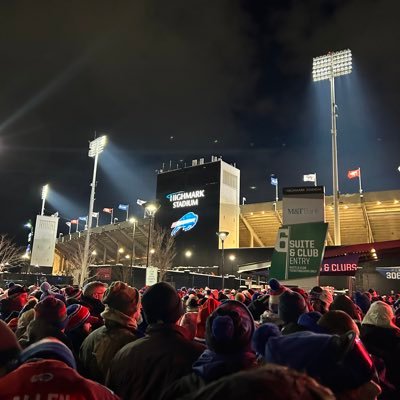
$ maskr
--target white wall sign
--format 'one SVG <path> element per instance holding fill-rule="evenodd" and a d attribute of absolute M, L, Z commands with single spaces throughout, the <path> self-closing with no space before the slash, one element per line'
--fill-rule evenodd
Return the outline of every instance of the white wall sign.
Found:
<path fill-rule="evenodd" d="M 172 204 L 172 208 L 179 208 L 197 206 L 199 205 L 199 199 L 205 197 L 205 190 L 194 190 L 196 191 L 186 192 L 182 191 L 169 194 L 166 196 Z"/>
<path fill-rule="evenodd" d="M 53 266 L 56 239 L 58 224 L 58 217 L 38 215 L 36 219 L 31 261 L 31 265 L 35 265 L 49 267 Z"/>
<path fill-rule="evenodd" d="M 150 286 L 157 283 L 158 281 L 158 268 L 149 266 L 149 267 L 146 268 L 146 286 Z"/>

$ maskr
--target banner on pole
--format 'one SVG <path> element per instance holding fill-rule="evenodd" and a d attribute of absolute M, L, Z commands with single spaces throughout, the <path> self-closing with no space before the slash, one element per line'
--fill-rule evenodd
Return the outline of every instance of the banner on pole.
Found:
<path fill-rule="evenodd" d="M 319 274 L 322 259 L 324 255 L 326 235 L 328 227 L 328 223 L 321 222 L 304 224 L 286 225 L 282 226 L 278 231 L 277 239 L 272 258 L 271 267 L 269 272 L 270 278 L 275 278 L 281 280 L 304 278 L 315 276 Z"/>
<path fill-rule="evenodd" d="M 33 246 L 32 250 L 31 265 L 35 265 L 49 267 L 53 266 L 56 239 L 59 217 L 45 216 L 38 215 L 36 221 Z"/>

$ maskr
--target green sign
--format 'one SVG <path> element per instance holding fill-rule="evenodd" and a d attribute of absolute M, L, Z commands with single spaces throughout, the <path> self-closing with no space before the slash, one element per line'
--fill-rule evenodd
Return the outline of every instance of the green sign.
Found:
<path fill-rule="evenodd" d="M 315 276 L 319 274 L 321 262 L 324 256 L 325 242 L 328 227 L 328 223 L 320 222 L 310 223 L 290 225 L 284 225 L 278 231 L 277 240 L 272 258 L 271 266 L 269 274 L 270 278 L 275 278 L 281 280 L 304 278 Z"/>

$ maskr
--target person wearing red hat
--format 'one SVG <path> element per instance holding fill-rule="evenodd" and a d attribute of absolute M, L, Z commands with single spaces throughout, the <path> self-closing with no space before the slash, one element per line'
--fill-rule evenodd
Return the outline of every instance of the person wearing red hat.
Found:
<path fill-rule="evenodd" d="M 21 365 L 17 368 L 0 379 L 0 396 L 2 400 L 22 400 L 26 399 L 47 400 L 51 399 L 58 400 L 116 400 L 120 399 L 107 388 L 97 383 L 82 377 L 76 370 L 76 363 L 72 352 L 62 343 L 56 339 L 52 338 L 46 338 L 32 345 L 23 351 L 20 356 Z"/>
<path fill-rule="evenodd" d="M 24 286 L 18 284 L 14 284 L 8 289 L 8 293 L 6 298 L 0 300 L 0 319 L 8 323 L 13 318 L 17 317 L 22 308 L 24 307 L 28 300 L 28 289 Z"/>

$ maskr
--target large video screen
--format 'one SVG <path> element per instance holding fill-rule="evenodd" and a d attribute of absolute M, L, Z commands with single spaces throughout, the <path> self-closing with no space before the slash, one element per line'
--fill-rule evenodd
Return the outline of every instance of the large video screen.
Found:
<path fill-rule="evenodd" d="M 187 265 L 194 266 L 211 266 L 218 262 L 218 238 L 216 234 L 219 227 L 219 210 L 220 176 L 221 166 L 219 161 L 162 173 L 157 176 L 157 198 L 161 206 L 156 215 L 155 223 L 169 230 L 170 234 L 175 237 L 177 255 L 174 264 L 183 266 Z"/>

